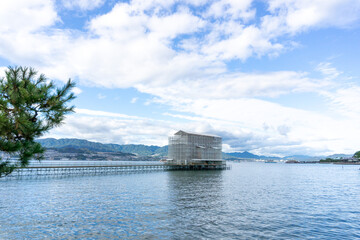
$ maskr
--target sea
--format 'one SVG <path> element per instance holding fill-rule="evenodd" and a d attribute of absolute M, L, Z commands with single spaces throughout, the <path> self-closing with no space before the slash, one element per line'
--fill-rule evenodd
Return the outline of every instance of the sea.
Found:
<path fill-rule="evenodd" d="M 26 178 L 5 178 L 0 180 L 0 239 L 328 239 L 360 239 L 360 171 L 357 165 L 260 163 L 256 162 L 228 162 L 232 170 L 182 171 L 159 171 L 122 173 L 109 175 L 53 176 Z"/>

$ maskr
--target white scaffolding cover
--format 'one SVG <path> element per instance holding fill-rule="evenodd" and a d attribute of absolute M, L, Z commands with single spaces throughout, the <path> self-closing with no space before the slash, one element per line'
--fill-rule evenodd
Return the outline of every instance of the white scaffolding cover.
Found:
<path fill-rule="evenodd" d="M 222 160 L 222 141 L 221 137 L 210 135 L 203 135 L 181 131 L 179 131 L 173 136 L 169 137 L 169 159 L 170 159 L 177 163 L 187 163 L 193 161 L 197 161 L 201 160 L 208 161 L 218 161 Z"/>

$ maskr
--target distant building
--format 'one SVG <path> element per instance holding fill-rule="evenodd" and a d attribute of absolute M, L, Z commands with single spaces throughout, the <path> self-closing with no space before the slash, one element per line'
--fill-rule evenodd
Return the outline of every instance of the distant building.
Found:
<path fill-rule="evenodd" d="M 169 163 L 180 164 L 192 165 L 197 164 L 223 164 L 226 162 L 222 158 L 222 138 L 217 136 L 196 134 L 183 131 L 179 130 L 174 136 L 169 137 L 168 161 Z"/>

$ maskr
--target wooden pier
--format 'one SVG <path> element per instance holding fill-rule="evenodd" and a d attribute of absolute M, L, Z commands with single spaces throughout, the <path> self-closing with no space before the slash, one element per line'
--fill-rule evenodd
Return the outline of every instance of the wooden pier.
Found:
<path fill-rule="evenodd" d="M 61 165 L 41 165 L 25 167 L 16 169 L 9 177 L 21 177 L 44 176 L 55 176 L 78 175 L 91 175 L 110 174 L 135 172 L 146 171 L 164 171 L 187 170 L 225 170 L 231 168 L 225 164 L 193 164 L 189 165 L 169 164 L 151 164 L 99 164 L 93 165 L 89 164 Z"/>

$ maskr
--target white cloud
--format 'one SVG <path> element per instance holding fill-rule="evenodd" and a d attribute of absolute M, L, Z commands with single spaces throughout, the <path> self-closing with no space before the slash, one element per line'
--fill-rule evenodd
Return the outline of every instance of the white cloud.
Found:
<path fill-rule="evenodd" d="M 5 77 L 6 76 L 5 73 L 5 71 L 9 68 L 5 67 L 0 67 L 0 79 Z"/>
<path fill-rule="evenodd" d="M 52 130 L 43 137 L 66 138 L 79 138 L 106 143 L 129 144 L 166 145 L 167 143 L 167 136 L 174 133 L 174 131 L 180 128 L 180 125 L 172 124 L 174 123 L 159 120 L 149 119 L 108 112 L 83 109 L 76 109 L 76 113 L 68 116 L 67 117 L 64 124 L 59 127 Z"/>
<path fill-rule="evenodd" d="M 226 151 L 240 151 L 251 150 L 255 153 L 269 155 L 310 154 L 322 155 L 337 152 L 351 153 L 357 150 L 360 139 L 359 133 L 360 129 L 357 123 L 346 119 L 334 119 L 312 112 L 283 107 L 279 105 L 255 99 L 231 100 L 210 100 L 195 100 L 183 107 L 185 112 L 193 115 L 166 114 L 175 118 L 181 118 L 190 120 L 186 122 L 166 121 L 108 112 L 85 109 L 76 109 L 76 114 L 68 116 L 64 125 L 51 131 L 46 137 L 72 137 L 83 138 L 99 142 L 130 143 L 161 145 L 167 144 L 167 137 L 180 129 L 202 133 L 208 133 L 222 136 Z"/>
<path fill-rule="evenodd" d="M 269 153 L 290 151 L 317 152 L 342 149 L 352 150 L 359 140 L 355 132 L 360 129 L 355 123 L 358 115 L 356 87 L 340 89 L 332 96 L 327 88 L 333 87 L 332 83 L 341 73 L 328 63 L 321 63 L 317 69 L 325 75 L 324 79 L 312 79 L 309 73 L 286 71 L 247 73 L 237 71 L 229 73 L 226 61 L 239 59 L 245 61 L 250 57 L 275 56 L 293 45 L 283 42 L 281 37 L 295 34 L 314 28 L 330 26 L 350 27 L 360 16 L 360 2 L 353 0 L 310 1 L 280 0 L 269 0 L 269 13 L 256 22 L 253 1 L 234 1 L 226 0 L 207 2 L 201 0 L 189 1 L 192 7 L 184 6 L 184 2 L 172 0 L 134 1 L 118 3 L 110 12 L 98 15 L 89 20 L 86 28 L 81 31 L 70 29 L 58 29 L 53 26 L 59 20 L 53 1 L 37 0 L 33 1 L 9 1 L 0 7 L 0 56 L 19 65 L 31 65 L 50 77 L 66 81 L 69 77 L 78 79 L 81 85 L 121 88 L 133 87 L 154 96 L 153 100 L 171 106 L 174 110 L 188 114 L 192 118 L 185 128 L 201 132 L 219 132 L 224 138 L 224 144 L 229 148 L 241 150 L 253 149 L 258 152 Z M 58 136 L 73 136 L 107 142 L 160 143 L 174 129 L 184 128 L 182 124 L 122 116 L 111 113 L 77 109 L 77 114 L 83 114 L 69 117 L 65 126 L 51 133 Z M 262 97 L 274 97 L 299 92 L 320 92 L 328 97 L 346 119 L 334 119 L 307 111 L 288 108 L 263 100 L 255 99 Z M 101 5 L 103 1 L 62 1 L 66 7 L 91 10 Z M 346 144 L 344 139 L 353 139 L 353 144 Z M 105 97 L 99 93 L 98 98 Z"/>
<path fill-rule="evenodd" d="M 335 67 L 332 67 L 332 64 L 328 62 L 321 62 L 323 63 L 319 63 L 316 69 L 319 71 L 329 79 L 334 79 L 338 77 L 342 72 L 338 71 Z"/>
<path fill-rule="evenodd" d="M 131 116 L 123 114 L 107 112 L 103 111 L 101 111 L 86 109 L 76 108 L 75 111 L 78 114 L 93 116 L 102 117 L 112 117 L 128 119 L 144 119 L 146 118 L 142 118 L 135 116 Z"/>
<path fill-rule="evenodd" d="M 78 95 L 82 93 L 82 90 L 80 88 L 76 87 L 75 86 L 72 90 L 72 92 L 76 95 Z"/>
<path fill-rule="evenodd" d="M 9 1 L 2 1 L 0 9 L 0 30 L 1 34 L 17 32 L 22 31 L 32 31 L 37 30 L 41 28 L 50 26 L 54 24 L 59 19 L 56 12 L 54 8 L 54 2 L 50 0 L 34 0 L 30 1 L 26 0 L 13 0 Z"/>
<path fill-rule="evenodd" d="M 130 102 L 133 104 L 137 102 L 138 98 L 134 97 L 135 98 L 132 98 Z"/>
<path fill-rule="evenodd" d="M 297 92 L 316 92 L 331 84 L 326 80 L 309 78 L 306 73 L 300 73 L 288 71 L 283 71 L 281 72 L 253 73 L 248 74 L 244 73 L 209 75 L 207 79 L 199 78 L 195 81 L 192 79 L 180 81 L 174 81 L 166 85 L 164 84 L 159 86 L 151 84 L 140 84 L 137 86 L 140 91 L 152 94 L 160 97 L 164 100 L 173 99 L 180 103 L 189 99 L 205 98 L 218 99 L 234 98 L 255 97 L 276 97 L 283 94 L 287 94 Z"/>
<path fill-rule="evenodd" d="M 255 17 L 255 10 L 251 8 L 252 0 L 245 0 L 241 1 L 235 0 L 221 0 L 219 1 L 214 1 L 209 8 L 206 14 L 208 16 L 214 17 L 217 18 L 222 18 L 227 19 L 225 18 L 236 19 L 241 19 L 246 21 L 250 19 Z"/>
<path fill-rule="evenodd" d="M 263 25 L 269 32 L 274 30 L 281 33 L 287 33 L 296 34 L 297 32 L 307 30 L 314 27 L 334 26 L 341 27 L 349 27 L 350 24 L 359 19 L 360 3 L 358 0 L 331 0 L 327 1 L 319 0 L 269 0 L 269 10 L 272 14 L 272 16 L 268 15 L 264 19 Z"/>
<path fill-rule="evenodd" d="M 66 80 L 69 76 L 80 78 L 80 83 L 99 86 L 124 88 L 150 84 L 160 86 L 175 82 L 201 81 L 218 76 L 222 77 L 228 71 L 223 60 L 239 59 L 244 60 L 253 56 L 276 55 L 288 47 L 275 39 L 279 34 L 279 27 L 273 28 L 266 27 L 265 20 L 262 26 L 248 25 L 237 22 L 232 19 L 226 19 L 220 23 L 212 21 L 205 17 L 198 17 L 184 7 L 172 12 L 169 7 L 173 5 L 173 1 L 149 1 L 148 5 L 142 6 L 137 0 L 129 3 L 117 3 L 110 12 L 91 19 L 88 24 L 88 32 L 82 32 L 54 29 L 44 32 L 31 33 L 17 30 L 0 35 L 0 56 L 6 56 L 10 61 L 25 65 L 31 65 L 47 73 L 49 77 Z M 221 5 L 220 10 L 232 15 L 251 9 L 251 1 L 247 1 L 240 4 L 235 1 L 223 1 L 212 3 Z M 51 4 L 47 4 L 46 11 L 53 14 L 45 14 L 48 18 L 40 24 L 33 23 L 35 29 L 53 24 L 57 17 Z M 284 8 L 284 4 L 271 2 L 270 8 L 274 13 L 271 20 L 277 20 L 282 17 L 276 14 L 276 9 Z M 148 13 L 143 9 L 151 9 L 155 6 L 165 11 L 165 15 L 155 11 Z M 184 39 L 172 40 L 184 34 L 190 35 Z M 173 49 L 177 46 L 185 48 L 186 52 Z M 204 37 L 200 38 L 196 35 L 199 31 L 205 33 Z M 28 20 L 25 15 L 18 18 Z M 5 7 L 3 11 L 13 12 Z M 27 28 L 21 26 L 19 30 Z"/>
<path fill-rule="evenodd" d="M 243 28 L 241 32 L 233 35 L 229 38 L 221 39 L 209 44 L 205 44 L 202 48 L 202 52 L 209 55 L 214 59 L 218 58 L 227 60 L 232 59 L 238 59 L 245 60 L 250 57 L 254 55 L 258 56 L 262 56 L 269 53 L 281 51 L 284 47 L 280 43 L 273 44 L 268 37 L 263 34 L 261 29 L 253 26 L 249 26 Z"/>
<path fill-rule="evenodd" d="M 117 3 L 114 7 L 108 14 L 100 15 L 95 18 L 91 19 L 88 26 L 91 31 L 97 35 L 105 37 L 109 37 L 113 39 L 129 41 L 132 37 L 133 38 L 143 37 L 146 30 L 145 25 L 148 20 L 147 15 L 142 12 L 134 11 L 129 4 L 123 3 Z M 127 35 L 123 35 L 126 33 Z"/>
<path fill-rule="evenodd" d="M 148 24 L 149 30 L 153 33 L 150 33 L 160 39 L 165 38 L 174 38 L 181 34 L 187 34 L 195 32 L 205 25 L 204 21 L 197 17 L 192 15 L 188 10 L 185 10 L 168 16 L 164 16 L 160 17 L 155 16 L 149 19 L 150 21 Z"/>
<path fill-rule="evenodd" d="M 247 98 L 243 99 L 222 100 L 216 99 L 197 99 L 190 102 L 181 104 L 183 112 L 195 114 L 198 117 L 190 119 L 195 122 L 202 123 L 201 126 L 205 126 L 209 124 L 205 131 L 220 135 L 224 137 L 224 142 L 233 148 L 232 150 L 246 150 L 251 149 L 257 153 L 268 154 L 287 154 L 291 152 L 299 154 L 315 154 L 319 155 L 345 151 L 349 154 L 357 150 L 360 137 L 360 127 L 357 122 L 357 118 L 342 118 L 336 119 L 325 116 L 319 113 L 291 108 L 286 107 L 265 101 Z M 172 104 L 176 105 L 175 100 Z M 204 130 L 200 128 L 200 132 Z M 182 117 L 178 115 L 176 117 Z"/>
<path fill-rule="evenodd" d="M 360 119 L 360 86 L 358 85 L 352 84 L 352 85 L 345 87 L 340 88 L 338 89 L 334 92 L 329 92 L 323 93 L 332 101 L 330 102 L 332 110 L 343 116 L 349 117 L 353 119 Z M 360 136 L 360 131 L 359 134 Z"/>
<path fill-rule="evenodd" d="M 105 99 L 106 97 L 107 96 L 100 93 L 97 95 L 97 98 L 101 100 L 101 99 Z"/>

